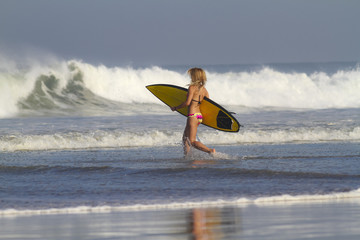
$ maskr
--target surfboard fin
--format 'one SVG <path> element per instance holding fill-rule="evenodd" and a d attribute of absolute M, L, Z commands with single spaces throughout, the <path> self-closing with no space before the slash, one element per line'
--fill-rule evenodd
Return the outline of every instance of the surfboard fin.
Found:
<path fill-rule="evenodd" d="M 231 130 L 232 128 L 232 126 L 233 122 L 231 118 L 222 111 L 220 110 L 218 113 L 216 120 L 217 118 L 217 127 L 224 129 L 228 129 Z"/>

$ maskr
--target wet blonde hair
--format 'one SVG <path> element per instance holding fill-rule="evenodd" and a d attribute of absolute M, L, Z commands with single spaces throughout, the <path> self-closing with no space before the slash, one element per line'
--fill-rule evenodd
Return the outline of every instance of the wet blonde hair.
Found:
<path fill-rule="evenodd" d="M 204 70 L 200 68 L 192 68 L 187 71 L 188 74 L 191 78 L 191 83 L 188 85 L 192 86 L 196 86 L 201 87 L 205 86 L 206 80 L 207 82 L 206 74 Z"/>

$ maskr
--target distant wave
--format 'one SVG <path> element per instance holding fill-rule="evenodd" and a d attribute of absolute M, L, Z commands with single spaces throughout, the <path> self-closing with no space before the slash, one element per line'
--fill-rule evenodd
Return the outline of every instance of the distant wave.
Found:
<path fill-rule="evenodd" d="M 113 148 L 132 147 L 175 146 L 181 144 L 180 140 L 182 135 L 182 131 L 157 130 L 139 131 L 135 132 L 118 130 L 110 131 L 97 130 L 88 132 L 77 132 L 57 133 L 41 135 L 29 135 L 17 134 L 0 136 L 0 151 L 18 151 L 41 150 L 87 149 L 96 148 Z M 214 145 L 220 145 L 268 143 L 310 142 L 329 141 L 360 141 L 360 127 L 356 127 L 343 129 L 334 129 L 323 127 L 314 127 L 312 128 L 298 128 L 283 130 L 258 130 L 254 129 L 248 130 L 243 130 L 241 134 L 231 134 L 213 131 L 203 131 L 199 134 L 199 138 L 207 144 Z"/>
<path fill-rule="evenodd" d="M 185 86 L 189 81 L 187 74 L 158 67 L 142 68 L 137 69 L 130 67 L 114 67 L 110 68 L 103 65 L 96 66 L 76 60 L 66 61 L 53 61 L 48 64 L 35 64 L 25 67 L 7 63 L 1 57 L 0 78 L 0 118 L 15 116 L 21 114 L 51 113 L 56 114 L 71 114 L 77 111 L 87 111 L 94 115 L 98 111 L 102 112 L 125 109 L 125 112 L 131 112 L 131 105 L 136 103 L 138 108 L 142 104 L 162 104 L 153 95 L 146 90 L 145 85 L 157 83 L 165 83 Z M 213 70 L 207 73 L 208 77 L 208 88 L 212 99 L 221 104 L 257 108 L 268 107 L 317 109 L 328 108 L 360 108 L 360 69 L 340 70 L 333 74 L 317 72 L 311 74 L 295 72 L 291 73 L 281 72 L 266 66 L 255 71 L 225 72 L 217 72 Z"/>
<path fill-rule="evenodd" d="M 127 211 L 144 211 L 149 210 L 172 209 L 183 209 L 205 207 L 241 206 L 252 205 L 262 206 L 291 204 L 302 203 L 322 202 L 343 201 L 350 201 L 353 203 L 360 204 L 360 188 L 349 192 L 337 192 L 326 194 L 293 195 L 268 196 L 255 198 L 241 198 L 230 200 L 221 199 L 213 201 L 185 202 L 177 202 L 160 204 L 142 204 L 119 206 L 83 206 L 60 208 L 38 209 L 24 209 L 20 210 L 16 209 L 4 209 L 0 210 L 0 217 L 28 216 L 37 215 L 77 214 L 98 213 L 105 213 Z"/>

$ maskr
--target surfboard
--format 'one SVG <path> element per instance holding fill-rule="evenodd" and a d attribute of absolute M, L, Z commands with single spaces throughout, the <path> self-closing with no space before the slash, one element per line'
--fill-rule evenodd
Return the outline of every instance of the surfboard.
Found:
<path fill-rule="evenodd" d="M 210 99 L 205 97 L 200 106 L 200 110 L 203 116 L 203 120 L 202 124 L 207 126 L 221 131 L 230 132 L 238 132 L 241 126 L 235 117 L 224 108 L 220 105 Z M 155 84 L 146 86 L 146 88 L 160 100 L 164 103 L 170 107 L 174 107 L 179 105 L 185 101 L 187 97 L 187 89 L 182 87 L 166 84 Z M 182 115 L 187 116 L 188 114 L 188 107 L 176 110 Z"/>

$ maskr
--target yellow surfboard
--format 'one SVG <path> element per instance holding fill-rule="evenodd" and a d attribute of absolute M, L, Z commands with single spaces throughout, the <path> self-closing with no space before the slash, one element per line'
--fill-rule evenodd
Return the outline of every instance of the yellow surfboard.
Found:
<path fill-rule="evenodd" d="M 200 106 L 200 110 L 203 116 L 203 120 L 202 124 L 215 129 L 228 132 L 238 132 L 241 126 L 237 120 L 225 109 L 221 106 L 210 99 L 205 97 Z M 187 89 L 178 86 L 165 84 L 146 85 L 147 89 L 163 102 L 170 107 L 174 107 L 179 105 L 185 101 L 187 97 Z M 188 114 L 188 107 L 176 110 L 182 115 L 187 116 Z"/>

